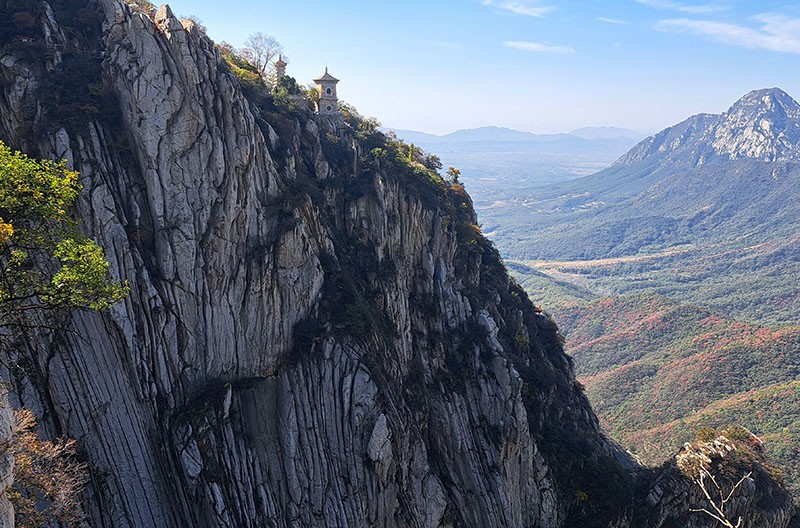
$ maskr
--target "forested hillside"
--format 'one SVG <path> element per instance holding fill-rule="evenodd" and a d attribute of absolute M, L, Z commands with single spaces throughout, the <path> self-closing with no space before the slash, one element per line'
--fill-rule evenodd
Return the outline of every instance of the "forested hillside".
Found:
<path fill-rule="evenodd" d="M 577 373 L 606 431 L 649 464 L 660 463 L 673 454 L 670 446 L 692 440 L 697 428 L 702 426 L 719 427 L 736 423 L 747 428 L 764 439 L 767 456 L 787 472 L 786 477 L 794 489 L 800 488 L 800 325 L 767 326 L 744 323 L 725 318 L 700 307 L 675 303 L 662 296 L 640 295 L 606 298 L 584 305 L 574 304 L 558 308 L 557 318 L 566 337 L 567 349 L 576 361 Z"/>

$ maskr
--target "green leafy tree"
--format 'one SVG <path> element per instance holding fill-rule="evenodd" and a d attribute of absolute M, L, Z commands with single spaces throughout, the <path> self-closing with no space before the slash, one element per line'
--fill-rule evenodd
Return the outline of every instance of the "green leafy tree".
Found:
<path fill-rule="evenodd" d="M 277 80 L 275 88 L 276 91 L 284 91 L 290 95 L 299 95 L 304 94 L 304 91 L 293 77 L 287 75 Z"/>
<path fill-rule="evenodd" d="M 104 309 L 121 299 L 127 292 L 126 286 L 109 278 L 107 262 L 100 247 L 92 240 L 80 234 L 69 212 L 79 194 L 78 173 L 67 169 L 65 162 L 38 161 L 10 149 L 0 141 L 0 352 L 4 352 L 12 335 L 23 328 L 40 327 L 46 324 L 28 316 L 33 311 L 67 308 Z M 0 448 L 11 453 L 15 460 L 15 484 L 8 496 L 15 508 L 17 525 L 23 527 L 43 526 L 53 520 L 74 525 L 81 524 L 80 494 L 88 478 L 86 466 L 77 460 L 75 442 L 63 438 L 54 443 L 40 439 L 36 431 L 35 419 L 29 411 L 21 410 L 16 412 L 17 424 L 10 442 Z"/>
<path fill-rule="evenodd" d="M 80 189 L 77 172 L 68 170 L 64 162 L 38 161 L 12 150 L 0 141 L 0 346 L 14 328 L 30 325 L 27 314 L 34 310 L 65 308 L 105 309 L 126 295 L 127 288 L 121 283 L 110 280 L 107 262 L 100 247 L 92 240 L 80 234 L 76 222 L 68 215 Z"/>
<path fill-rule="evenodd" d="M 452 166 L 450 166 L 447 170 L 447 175 L 450 182 L 455 183 L 459 183 L 459 179 L 461 172 L 460 170 Z"/>

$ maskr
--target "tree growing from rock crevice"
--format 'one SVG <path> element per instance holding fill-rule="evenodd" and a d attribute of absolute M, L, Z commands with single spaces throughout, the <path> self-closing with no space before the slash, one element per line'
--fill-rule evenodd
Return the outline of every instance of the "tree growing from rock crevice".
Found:
<path fill-rule="evenodd" d="M 748 482 L 752 484 L 753 469 L 747 470 L 747 466 L 755 469 L 754 465 L 758 464 L 757 457 L 760 446 L 760 439 L 742 427 L 732 426 L 722 431 L 717 431 L 707 428 L 699 429 L 695 442 L 687 443 L 676 457 L 677 467 L 696 487 L 703 499 L 700 507 L 689 508 L 691 512 L 704 514 L 726 528 L 745 528 L 746 511 L 733 507 L 736 497 L 750 493 L 745 489 Z"/>
<path fill-rule="evenodd" d="M 32 311 L 65 308 L 105 309 L 125 296 L 126 288 L 123 284 L 110 280 L 108 273 L 109 266 L 100 247 L 92 240 L 79 232 L 77 224 L 68 214 L 79 193 L 78 173 L 67 169 L 65 162 L 37 161 L 12 150 L 0 142 L 0 349 L 8 344 L 7 339 L 17 329 L 37 325 L 28 316 Z"/>

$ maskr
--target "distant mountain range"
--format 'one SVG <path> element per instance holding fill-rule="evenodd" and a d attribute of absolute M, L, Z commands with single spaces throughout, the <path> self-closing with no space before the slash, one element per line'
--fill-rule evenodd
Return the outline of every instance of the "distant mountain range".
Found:
<path fill-rule="evenodd" d="M 412 143 L 420 145 L 450 145 L 468 143 L 502 143 L 507 142 L 540 143 L 566 142 L 572 145 L 579 145 L 583 142 L 602 141 L 620 141 L 628 144 L 632 141 L 638 141 L 644 138 L 643 134 L 628 129 L 612 127 L 588 127 L 577 129 L 568 133 L 544 134 L 538 134 L 516 130 L 504 127 L 488 126 L 479 128 L 458 130 L 444 135 L 435 135 L 417 131 L 386 128 L 384 130 L 393 132 L 407 143 Z"/>
<path fill-rule="evenodd" d="M 609 168 L 590 176 L 539 189 L 521 201 L 510 204 L 485 226 L 505 256 L 521 260 L 597 261 L 611 259 L 608 264 L 581 265 L 582 281 L 596 279 L 609 294 L 657 288 L 683 301 L 713 306 L 771 320 L 791 321 L 800 316 L 800 296 L 793 273 L 800 268 L 800 105 L 778 88 L 749 92 L 722 115 L 698 114 L 641 142 Z"/>
<path fill-rule="evenodd" d="M 634 131 L 609 127 L 583 128 L 568 134 L 537 134 L 500 127 L 483 127 L 474 129 L 460 130 L 444 135 L 436 135 L 415 131 L 384 128 L 388 132 L 392 132 L 405 141 L 440 157 L 444 167 L 453 166 L 461 169 L 461 177 L 479 208 L 505 199 L 510 189 L 516 194 L 522 189 L 531 189 L 565 181 L 587 175 L 607 167 L 644 137 Z"/>
<path fill-rule="evenodd" d="M 638 141 L 644 138 L 646 134 L 623 128 L 607 126 L 599 127 L 585 127 L 573 130 L 568 134 L 589 140 L 625 138 Z"/>
<path fill-rule="evenodd" d="M 750 92 L 721 114 L 698 114 L 639 143 L 610 167 L 595 174 L 546 187 L 485 210 L 484 225 L 504 255 L 517 257 L 508 264 L 521 285 L 555 316 L 593 406 L 609 434 L 652 464 L 672 455 L 661 447 L 691 440 L 697 426 L 721 427 L 735 422 L 757 432 L 765 442 L 765 450 L 786 472 L 786 479 L 794 490 L 800 490 L 800 319 L 800 117 L 800 105 L 782 90 L 774 88 Z"/>

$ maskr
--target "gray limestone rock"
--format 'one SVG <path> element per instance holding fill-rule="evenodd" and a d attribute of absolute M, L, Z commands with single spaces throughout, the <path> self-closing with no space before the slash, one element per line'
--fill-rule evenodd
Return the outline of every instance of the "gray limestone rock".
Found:
<path fill-rule="evenodd" d="M 119 106 L 118 119 L 86 116 L 80 123 L 45 127 L 40 135 L 27 133 L 25 109 L 39 108 L 39 124 L 53 117 L 36 105 L 53 64 L 11 53 L 0 58 L 0 136 L 41 156 L 66 158 L 81 175 L 80 216 L 87 233 L 104 246 L 113 277 L 128 281 L 130 296 L 105 313 L 74 312 L 65 321 L 69 332 L 37 335 L 23 354 L 31 368 L 15 380 L 14 402 L 36 410 L 45 426 L 77 439 L 94 476 L 85 503 L 93 527 L 426 526 L 562 527 L 588 512 L 574 511 L 574 476 L 620 454 L 602 436 L 563 351 L 554 323 L 538 312 L 506 274 L 495 251 L 471 226 L 477 221 L 468 198 L 447 187 L 435 187 L 384 160 L 367 160 L 343 120 L 268 111 L 244 91 L 196 23 L 178 20 L 166 5 L 149 16 L 118 0 L 80 1 L 99 10 L 97 43 L 73 43 L 58 26 L 59 11 L 46 13 L 49 40 L 102 59 L 100 78 Z M 628 517 L 624 510 L 607 513 L 620 528 Z"/>

